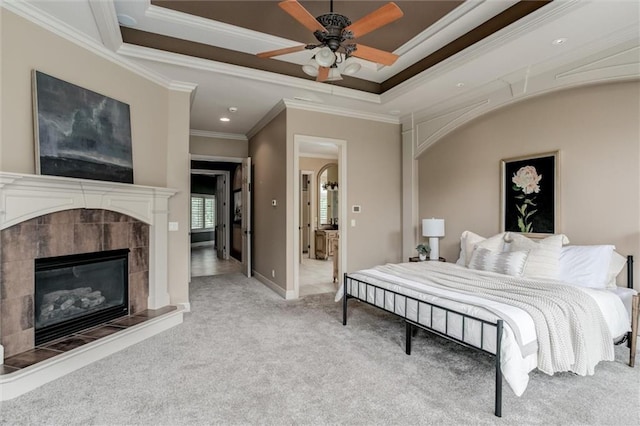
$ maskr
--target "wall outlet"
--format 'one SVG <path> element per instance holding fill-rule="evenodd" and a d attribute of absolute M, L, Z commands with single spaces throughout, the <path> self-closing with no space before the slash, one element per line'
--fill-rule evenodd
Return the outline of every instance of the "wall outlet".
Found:
<path fill-rule="evenodd" d="M 171 231 L 178 231 L 179 229 L 178 222 L 169 222 L 168 225 L 168 230 Z"/>
<path fill-rule="evenodd" d="M 272 278 L 275 278 L 275 270 L 272 270 L 271 273 Z"/>

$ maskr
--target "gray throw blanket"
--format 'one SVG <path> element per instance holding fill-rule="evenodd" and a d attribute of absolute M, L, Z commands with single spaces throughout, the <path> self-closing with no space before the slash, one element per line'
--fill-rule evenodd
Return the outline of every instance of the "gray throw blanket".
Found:
<path fill-rule="evenodd" d="M 598 305 L 590 296 L 578 289 L 556 281 L 516 277 L 458 267 L 454 265 L 441 262 L 421 262 L 419 263 L 389 264 L 372 268 L 379 271 L 430 286 L 437 286 L 466 293 L 479 295 L 484 298 L 518 307 L 526 311 L 534 321 L 538 342 L 538 369 L 551 375 L 555 372 L 571 371 L 581 375 L 593 374 L 595 365 L 601 360 L 614 360 L 613 340 L 606 322 Z"/>

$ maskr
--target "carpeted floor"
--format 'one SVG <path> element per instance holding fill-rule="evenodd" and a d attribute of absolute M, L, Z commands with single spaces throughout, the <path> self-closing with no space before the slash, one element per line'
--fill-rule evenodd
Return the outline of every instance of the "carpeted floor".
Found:
<path fill-rule="evenodd" d="M 404 424 L 557 424 L 629 425 L 640 423 L 640 368 L 630 369 L 625 363 L 629 351 L 618 346 L 616 362 L 600 363 L 594 376 L 584 377 L 564 373 L 551 377 L 533 371 L 528 389 L 521 398 L 515 397 L 505 383 L 502 420 L 493 416 L 493 359 L 421 332 L 414 340 L 413 355 L 404 355 L 404 325 L 398 318 L 351 300 L 348 326 L 341 325 L 341 304 L 334 303 L 332 294 L 309 296 L 297 301 L 285 301 L 255 280 L 234 274 L 193 279 L 191 290 L 192 313 L 186 315 L 184 324 L 97 362 L 13 400 L 0 403 L 0 423 L 9 425 L 44 424 L 66 425 L 113 424 L 175 425 L 182 424 Z"/>

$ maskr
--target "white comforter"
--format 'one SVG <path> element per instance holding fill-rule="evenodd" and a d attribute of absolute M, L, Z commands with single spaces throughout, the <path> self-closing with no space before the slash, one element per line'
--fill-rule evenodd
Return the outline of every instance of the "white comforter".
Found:
<path fill-rule="evenodd" d="M 501 369 L 507 382 L 516 395 L 520 396 L 526 388 L 529 378 L 528 373 L 538 366 L 539 361 L 536 331 L 531 317 L 525 310 L 503 303 L 485 299 L 481 296 L 453 290 L 435 284 L 428 286 L 428 279 L 419 283 L 390 273 L 389 268 L 382 267 L 360 271 L 349 275 L 389 290 L 490 321 L 494 321 L 499 318 L 505 319 L 505 324 L 501 349 Z M 620 337 L 630 329 L 629 316 L 619 297 L 609 291 L 581 288 L 579 289 L 595 300 L 602 313 L 611 336 Z M 381 290 L 377 296 L 372 288 L 367 292 L 362 285 L 360 296 L 377 305 L 407 318 L 444 331 L 444 314 L 434 309 L 433 324 L 427 324 L 425 318 L 430 318 L 415 303 L 405 304 L 400 302 L 394 307 L 392 299 L 384 300 Z M 437 262 L 425 262 L 409 265 L 412 268 L 423 268 L 427 277 L 430 270 L 444 271 L 449 270 L 454 274 L 477 274 L 479 279 L 491 279 L 491 276 L 503 277 L 497 274 L 471 270 L 457 265 Z M 467 321 L 464 327 L 465 340 L 478 345 L 481 325 Z M 450 321 L 449 334 L 460 339 L 462 332 L 462 322 Z M 495 354 L 495 340 L 489 340 L 484 348 Z M 612 359 L 612 351 L 606 356 L 601 356 L 595 361 Z M 341 298 L 344 290 L 342 285 L 336 295 L 336 302 Z M 355 290 L 350 290 L 350 294 L 355 294 Z M 485 334 L 485 339 L 493 334 Z M 394 297 L 388 293 L 387 298 Z M 585 374 L 592 374 L 591 370 Z"/>

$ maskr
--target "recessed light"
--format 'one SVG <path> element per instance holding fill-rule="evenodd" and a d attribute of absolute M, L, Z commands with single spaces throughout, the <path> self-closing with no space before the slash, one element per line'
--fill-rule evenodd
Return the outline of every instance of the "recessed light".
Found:
<path fill-rule="evenodd" d="M 137 24 L 137 20 L 129 15 L 123 14 L 117 14 L 117 17 L 118 21 L 121 25 L 128 26 L 134 26 Z"/>
<path fill-rule="evenodd" d="M 458 82 L 456 85 L 456 87 L 461 88 L 465 86 L 465 83 L 463 82 Z"/>
<path fill-rule="evenodd" d="M 238 111 L 238 108 L 236 107 L 232 107 L 234 106 L 228 108 L 229 112 L 234 113 Z"/>
<path fill-rule="evenodd" d="M 553 46 L 554 45 L 559 45 L 564 44 L 567 40 L 567 38 L 559 38 L 552 41 Z"/>
<path fill-rule="evenodd" d="M 221 116 L 220 121 L 225 122 L 229 122 L 230 120 L 230 118 L 226 117 L 222 117 Z"/>

